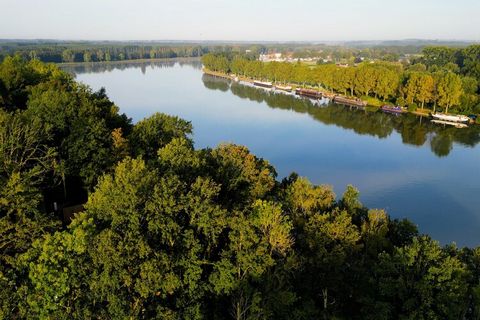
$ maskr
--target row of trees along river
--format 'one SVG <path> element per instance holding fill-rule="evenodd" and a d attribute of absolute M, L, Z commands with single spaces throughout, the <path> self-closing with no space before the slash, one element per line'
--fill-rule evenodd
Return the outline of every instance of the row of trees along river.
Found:
<path fill-rule="evenodd" d="M 448 156 L 453 147 L 453 143 L 457 143 L 468 146 L 473 147 L 480 143 L 480 126 L 471 126 L 467 129 L 458 130 L 454 127 L 442 127 L 431 123 L 426 119 L 410 114 L 395 116 L 381 112 L 372 112 L 354 107 L 348 108 L 340 108 L 336 105 L 330 104 L 320 108 L 309 99 L 298 99 L 289 95 L 271 93 L 255 87 L 244 85 L 222 78 L 204 74 L 202 78 L 204 86 L 212 90 L 229 91 L 233 94 L 242 98 L 260 102 L 265 102 L 270 108 L 288 110 L 308 114 L 314 119 L 324 124 L 333 125 L 346 129 L 352 130 L 357 134 L 374 136 L 380 138 L 385 138 L 397 131 L 401 136 L 403 143 L 415 146 L 421 146 L 425 144 L 430 144 L 431 151 L 439 157 Z"/>
<path fill-rule="evenodd" d="M 459 73 L 458 65 L 450 62 L 427 69 L 426 65 L 422 63 L 413 64 L 407 67 L 399 63 L 393 63 L 382 61 L 361 63 L 357 66 L 338 66 L 334 64 L 328 64 L 312 66 L 299 63 L 277 62 L 263 62 L 246 58 L 238 55 L 218 53 L 204 55 L 201 60 L 206 68 L 215 71 L 225 73 L 232 73 L 238 76 L 271 81 L 275 83 L 287 83 L 303 86 L 316 87 L 344 94 L 354 95 L 364 98 L 371 104 L 378 105 L 386 101 L 408 107 L 412 112 L 418 108 L 423 111 L 427 108 L 434 112 L 440 106 L 445 112 L 470 113 L 480 113 L 480 108 L 478 90 L 478 79 L 480 75 L 475 71 L 480 65 L 471 63 L 472 70 L 468 69 L 463 75 Z M 478 55 L 480 46 L 475 46 Z M 424 57 L 425 61 L 429 62 L 430 57 Z"/>
<path fill-rule="evenodd" d="M 133 125 L 108 98 L 104 90 L 94 92 L 54 66 L 35 61 L 25 62 L 17 57 L 5 59 L 0 66 L 0 291 L 0 318 L 13 319 L 362 319 L 478 319 L 480 312 L 480 249 L 445 246 L 418 232 L 414 224 L 406 220 L 393 220 L 382 210 L 369 210 L 358 201 L 359 192 L 350 185 L 338 199 L 329 186 L 312 184 L 306 179 L 293 174 L 281 181 L 277 181 L 275 168 L 242 146 L 227 144 L 211 149 L 193 149 L 192 124 L 179 118 L 157 113 Z M 61 217 L 62 207 L 82 203 L 72 221 Z"/>
<path fill-rule="evenodd" d="M 184 44 L 166 43 L 168 44 L 146 44 L 124 43 L 109 42 L 103 43 L 81 42 L 39 43 L 16 43 L 12 42 L 2 43 L 0 40 L 0 61 L 9 56 L 14 55 L 18 55 L 27 60 L 37 59 L 44 62 L 66 63 L 77 62 L 102 62 L 145 59 L 173 58 L 184 57 L 199 57 L 208 52 L 219 52 L 232 50 L 231 46 L 218 45 Z"/>
<path fill-rule="evenodd" d="M 271 50 L 302 50 L 304 45 L 294 45 L 285 47 L 280 44 L 271 44 L 267 45 L 243 43 L 237 44 L 230 44 L 210 42 L 197 43 L 189 42 L 143 42 L 93 41 L 73 41 L 23 40 L 13 41 L 0 39 L 0 62 L 7 57 L 17 55 L 26 60 L 39 60 L 43 62 L 63 63 L 98 62 L 106 62 L 131 60 L 154 59 L 180 58 L 187 57 L 199 57 L 210 52 L 251 52 L 247 55 L 257 57 L 261 53 L 269 52 Z"/>

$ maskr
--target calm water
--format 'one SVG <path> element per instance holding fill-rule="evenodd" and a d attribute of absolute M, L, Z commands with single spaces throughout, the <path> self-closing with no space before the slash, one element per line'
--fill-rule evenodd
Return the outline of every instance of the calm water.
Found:
<path fill-rule="evenodd" d="M 193 123 L 196 148 L 213 147 L 222 142 L 231 142 L 248 146 L 252 152 L 269 160 L 276 167 L 280 179 L 294 171 L 316 183 L 333 185 L 337 195 L 341 196 L 347 183 L 360 188 L 362 202 L 370 208 L 385 208 L 392 217 L 409 218 L 418 225 L 420 230 L 445 243 L 454 241 L 460 246 L 480 246 L 480 125 L 465 129 L 447 128 L 431 124 L 428 119 L 408 115 L 400 116 L 354 109 L 340 105 L 326 104 L 318 106 L 307 100 L 271 93 L 202 74 L 199 61 L 116 64 L 64 67 L 76 74 L 78 79 L 96 89 L 105 87 L 110 98 L 129 116 L 137 121 L 157 111 L 182 117 Z"/>

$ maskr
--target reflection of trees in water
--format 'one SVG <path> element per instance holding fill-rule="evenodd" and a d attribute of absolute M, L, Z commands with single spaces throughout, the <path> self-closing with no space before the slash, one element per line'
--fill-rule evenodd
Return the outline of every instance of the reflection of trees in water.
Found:
<path fill-rule="evenodd" d="M 328 125 L 335 125 L 345 129 L 352 130 L 357 134 L 374 136 L 381 139 L 387 137 L 394 131 L 398 132 L 402 138 L 402 143 L 417 146 L 423 146 L 428 140 L 431 149 L 434 154 L 440 157 L 448 155 L 453 147 L 453 142 L 466 146 L 473 147 L 480 142 L 480 127 L 476 126 L 460 129 L 435 125 L 427 119 L 410 114 L 399 115 L 387 114 L 381 111 L 369 112 L 361 109 L 333 104 L 318 106 L 310 100 L 287 95 L 268 92 L 262 89 L 231 82 L 226 79 L 205 75 L 201 78 L 206 88 L 225 91 L 229 88 L 234 95 L 251 101 L 264 102 L 271 108 L 290 110 L 300 113 L 306 113 L 316 120 Z"/>
<path fill-rule="evenodd" d="M 450 152 L 452 150 L 453 142 L 452 135 L 444 134 L 435 134 L 430 141 L 430 145 L 432 150 L 436 155 L 440 157 L 447 156 Z"/>
<path fill-rule="evenodd" d="M 212 90 L 219 90 L 225 92 L 229 90 L 230 88 L 230 81 L 227 80 L 219 77 L 216 77 L 205 74 L 203 74 L 202 79 L 204 86 Z M 204 78 L 208 77 L 208 79 Z"/>
<path fill-rule="evenodd" d="M 144 75 L 147 71 L 147 68 L 156 69 L 170 68 L 176 65 L 182 66 L 189 66 L 195 69 L 201 69 L 202 65 L 198 59 L 191 58 L 193 59 L 183 59 L 179 60 L 175 59 L 162 60 L 142 61 L 118 62 L 87 63 L 83 63 L 60 66 L 63 70 L 73 74 L 92 73 L 101 73 L 110 72 L 116 70 L 122 70 L 134 68 L 134 69 L 138 68 Z"/>

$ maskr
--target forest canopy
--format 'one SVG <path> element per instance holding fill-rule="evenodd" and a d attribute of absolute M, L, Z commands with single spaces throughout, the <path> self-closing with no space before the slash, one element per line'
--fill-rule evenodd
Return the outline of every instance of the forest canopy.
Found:
<path fill-rule="evenodd" d="M 197 149 L 193 147 L 192 124 L 176 117 L 158 113 L 135 124 L 108 98 L 105 90 L 93 91 L 53 65 L 9 56 L 0 65 L 0 284 L 0 318 L 11 319 L 382 319 L 478 319 L 480 312 L 480 250 L 441 245 L 426 235 L 421 235 L 412 221 L 391 219 L 385 210 L 365 208 L 359 200 L 359 190 L 349 185 L 340 197 L 327 185 L 316 185 L 294 173 L 279 182 L 275 169 L 267 160 L 257 157 L 244 146 L 223 143 L 215 148 Z M 62 208 L 82 205 L 72 219 L 64 217 Z"/>

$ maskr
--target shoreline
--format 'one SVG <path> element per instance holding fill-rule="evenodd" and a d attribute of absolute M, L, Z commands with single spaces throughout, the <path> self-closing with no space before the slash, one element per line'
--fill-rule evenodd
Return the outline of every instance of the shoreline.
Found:
<path fill-rule="evenodd" d="M 248 77 L 236 76 L 229 74 L 224 73 L 210 70 L 202 66 L 202 72 L 209 75 L 219 77 L 230 80 L 235 81 L 235 77 L 239 80 L 252 83 L 256 80 Z M 414 111 L 410 111 L 406 109 L 402 113 L 409 113 L 417 116 L 426 117 L 430 117 L 431 111 L 418 109 Z M 320 93 L 328 98 L 336 94 L 325 90 L 321 90 L 317 87 L 305 86 L 305 88 L 314 90 Z M 282 85 L 285 85 L 291 86 L 294 89 L 299 87 L 298 85 L 286 82 L 288 83 Z M 380 109 L 380 106 L 372 105 L 367 103 L 366 107 Z M 356 99 L 354 98 L 362 99 L 355 96 L 344 96 L 349 99 Z M 480 125 L 477 121 L 473 121 L 468 124 Z"/>
<path fill-rule="evenodd" d="M 81 62 L 51 62 L 56 65 L 61 66 L 67 66 L 86 65 L 109 64 L 135 63 L 157 62 L 172 61 L 186 61 L 184 62 L 193 61 L 200 61 L 200 57 L 176 57 L 174 58 L 165 58 L 143 59 L 133 59 L 125 60 L 103 61 Z"/>

